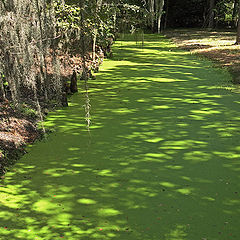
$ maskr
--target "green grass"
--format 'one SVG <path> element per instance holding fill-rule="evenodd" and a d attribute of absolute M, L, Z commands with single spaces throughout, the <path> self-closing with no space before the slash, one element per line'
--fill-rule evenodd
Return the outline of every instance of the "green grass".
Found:
<path fill-rule="evenodd" d="M 155 35 L 147 35 L 143 49 L 133 41 L 118 41 L 114 47 L 114 58 L 105 61 L 96 79 L 89 82 L 91 110 L 91 121 L 90 134 L 86 129 L 84 106 L 84 90 L 71 97 L 70 107 L 50 114 L 45 124 L 47 128 L 56 129 L 47 140 L 38 143 L 29 148 L 29 154 L 25 155 L 6 176 L 0 188 L 0 239 L 6 240 L 23 239 L 36 239 L 53 240 L 62 238 L 72 240 L 219 240 L 240 239 L 239 219 L 240 211 L 240 162 L 239 132 L 240 122 L 240 106 L 239 95 L 222 86 L 231 81 L 229 73 L 211 67 L 210 62 L 200 60 L 186 52 L 179 50 L 162 37 Z"/>

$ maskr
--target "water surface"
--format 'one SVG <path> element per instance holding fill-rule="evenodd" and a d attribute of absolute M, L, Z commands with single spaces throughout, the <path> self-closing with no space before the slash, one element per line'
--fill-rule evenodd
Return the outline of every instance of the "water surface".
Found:
<path fill-rule="evenodd" d="M 85 108 L 86 96 L 83 83 L 80 84 L 80 92 L 70 98 L 70 107 L 50 114 L 46 121 L 46 127 L 54 129 L 54 133 L 49 136 L 47 140 L 34 144 L 29 151 L 14 167 L 7 175 L 0 188 L 0 239 L 6 240 L 23 239 L 36 239 L 53 240 L 62 238 L 72 240 L 219 240 L 240 239 L 240 160 L 239 130 L 240 126 L 240 104 L 239 95 L 226 86 L 231 77 L 224 71 L 212 67 L 210 62 L 198 58 L 176 48 L 161 36 L 147 35 L 143 46 L 133 41 L 118 41 L 114 47 L 114 58 L 105 61 L 96 80 L 90 80 L 88 84 L 91 109 L 91 120 L 90 133 L 86 129 Z"/>

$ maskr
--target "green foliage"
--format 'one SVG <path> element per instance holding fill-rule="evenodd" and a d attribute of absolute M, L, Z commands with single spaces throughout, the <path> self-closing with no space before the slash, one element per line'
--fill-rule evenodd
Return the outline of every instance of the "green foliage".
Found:
<path fill-rule="evenodd" d="M 146 28 L 148 23 L 148 21 L 146 21 L 150 18 L 150 14 L 147 10 L 147 9 L 140 5 L 125 3 L 126 4 L 119 5 L 118 18 L 118 23 L 120 32 L 124 32 L 128 31 L 133 32 L 137 29 L 140 28 Z"/>
<path fill-rule="evenodd" d="M 56 1 L 54 4 L 57 21 L 57 28 L 58 28 L 64 31 L 80 29 L 80 23 L 81 19 L 80 14 L 81 9 L 79 7 L 72 5 L 63 4 L 59 1 Z"/>
<path fill-rule="evenodd" d="M 4 151 L 0 149 L 0 155 L 3 159 L 4 155 Z"/>
<path fill-rule="evenodd" d="M 233 11 L 234 3 L 233 5 L 233 0 L 220 0 L 216 3 L 215 10 L 215 20 L 218 24 L 223 25 L 227 25 L 228 27 L 233 20 L 234 20 Z"/>
<path fill-rule="evenodd" d="M 3 86 L 7 87 L 9 84 L 6 79 L 5 75 L 4 74 L 0 72 L 0 83 L 4 85 Z"/>
<path fill-rule="evenodd" d="M 204 18 L 204 14 L 207 14 L 208 9 L 206 0 L 187 0 L 181 1 L 177 0 L 179 1 L 169 1 L 169 5 L 168 10 L 169 11 L 168 16 L 168 26 L 171 27 L 201 27 L 203 24 Z"/>
<path fill-rule="evenodd" d="M 168 17 L 167 22 L 169 27 L 198 27 L 207 26 L 206 22 L 207 22 L 210 14 L 209 9 L 209 1 L 205 0 L 180 0 L 172 1 L 168 0 Z M 236 14 L 238 6 L 235 6 L 235 0 L 215 0 L 215 5 L 213 10 L 214 12 L 214 27 L 223 27 L 230 26 L 235 19 L 237 14 Z"/>
<path fill-rule="evenodd" d="M 58 31 L 62 33 L 62 40 L 63 44 L 69 43 L 70 47 L 73 42 L 85 41 L 89 46 L 96 33 L 95 29 L 97 29 L 97 43 L 99 46 L 106 47 L 108 44 L 108 38 L 114 38 L 114 23 L 112 15 L 114 5 L 108 4 L 103 4 L 99 11 L 95 11 L 97 7 L 95 1 L 87 1 L 82 5 L 77 2 L 73 1 L 67 1 L 65 4 L 60 1 L 55 1 L 54 5 L 55 7 Z"/>
<path fill-rule="evenodd" d="M 31 108 L 28 104 L 24 103 L 20 104 L 19 104 L 17 108 L 19 112 L 25 116 L 29 117 L 34 118 L 38 117 L 38 113 L 35 109 Z"/>

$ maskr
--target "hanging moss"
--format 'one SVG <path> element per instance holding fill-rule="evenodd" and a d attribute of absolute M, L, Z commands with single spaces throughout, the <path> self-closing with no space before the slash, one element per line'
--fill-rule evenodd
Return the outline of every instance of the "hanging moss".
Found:
<path fill-rule="evenodd" d="M 53 5 L 53 1 L 39 0 L 13 0 L 5 2 L 0 2 L 0 50 L 0 71 L 5 75 L 8 85 L 10 93 L 10 99 L 16 106 L 26 98 L 35 106 L 41 116 L 41 109 L 40 102 L 46 103 L 50 100 L 55 99 L 60 105 L 62 96 L 62 83 L 60 79 L 60 69 L 58 60 L 56 58 L 56 41 L 57 37 L 56 28 L 56 22 Z M 49 59 L 52 59 L 52 67 L 50 70 L 48 65 Z M 49 86 L 53 87 L 53 92 Z"/>

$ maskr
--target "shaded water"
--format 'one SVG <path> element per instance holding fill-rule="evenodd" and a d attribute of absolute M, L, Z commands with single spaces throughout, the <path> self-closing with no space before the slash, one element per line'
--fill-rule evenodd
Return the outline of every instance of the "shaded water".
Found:
<path fill-rule="evenodd" d="M 132 41 L 117 42 L 114 47 L 114 59 L 105 61 L 96 79 L 89 82 L 89 96 L 91 103 L 91 118 L 90 135 L 86 128 L 84 103 L 86 102 L 84 90 L 72 97 L 70 107 L 50 114 L 45 126 L 56 130 L 46 141 L 35 144 L 7 175 L 0 188 L 0 239 L 55 239 L 144 240 L 215 240 L 240 239 L 239 219 L 240 213 L 240 183 L 239 179 L 240 163 L 239 129 L 240 125 L 240 104 L 239 95 L 221 86 L 231 79 L 226 72 L 212 68 L 210 63 L 200 60 L 186 52 L 180 51 L 160 36 L 147 35 L 143 49 Z"/>

